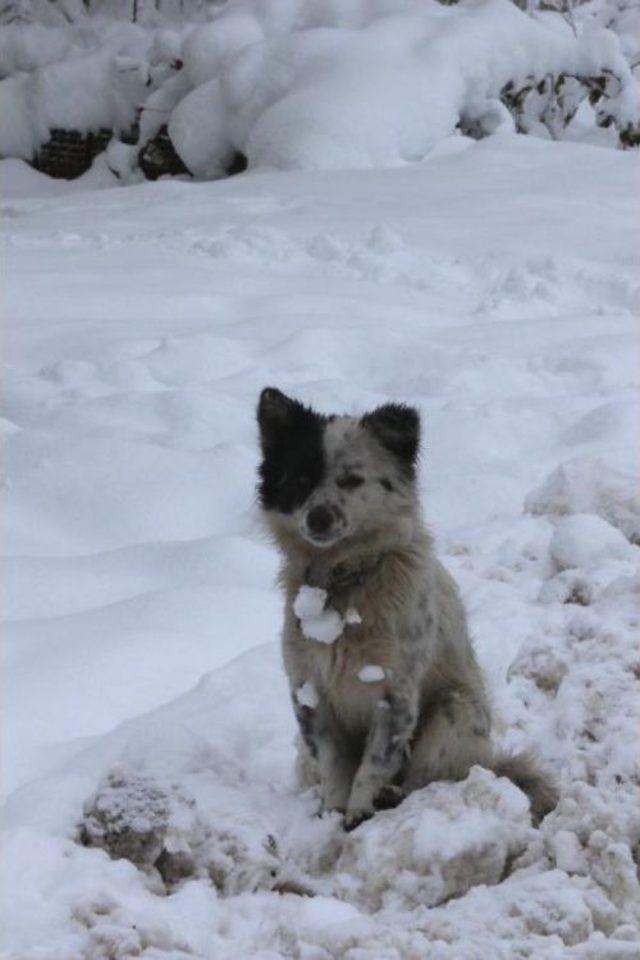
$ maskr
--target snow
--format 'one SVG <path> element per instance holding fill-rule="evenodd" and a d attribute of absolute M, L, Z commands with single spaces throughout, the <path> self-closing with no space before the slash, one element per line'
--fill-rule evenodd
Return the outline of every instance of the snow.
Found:
<path fill-rule="evenodd" d="M 327 593 L 324 589 L 307 586 L 302 586 L 299 590 L 293 605 L 294 614 L 299 618 L 303 635 L 312 640 L 327 644 L 333 644 L 343 632 L 345 622 L 339 613 L 331 607 L 326 606 Z"/>
<path fill-rule="evenodd" d="M 559 571 L 574 568 L 587 568 L 609 558 L 618 559 L 640 560 L 640 549 L 631 545 L 621 532 L 597 516 L 586 514 L 576 514 L 559 520 L 550 544 L 550 554 Z"/>
<path fill-rule="evenodd" d="M 55 180 L 39 172 L 20 159 L 8 158 L 0 161 L 0 182 L 3 200 L 17 199 L 40 196 L 44 197 L 76 192 L 117 185 L 117 179 L 99 157 L 89 171 L 74 180 L 66 181 Z M 11 216 L 10 208 L 8 208 L 7 216 Z"/>
<path fill-rule="evenodd" d="M 26 72 L 61 60 L 70 54 L 73 46 L 69 31 L 58 27 L 48 27 L 40 23 L 23 24 L 19 23 L 9 23 L 4 25 L 0 35 L 0 77 L 7 77 L 19 72 Z"/>
<path fill-rule="evenodd" d="M 344 617 L 344 623 L 347 624 L 356 625 L 362 623 L 362 618 L 358 610 L 353 607 L 351 607 L 346 610 Z"/>
<path fill-rule="evenodd" d="M 166 857 L 181 854 L 189 855 L 190 846 L 202 841 L 198 834 L 204 832 L 198 823 L 194 802 L 180 795 L 175 788 L 168 792 L 163 791 L 153 779 L 141 776 L 126 769 L 113 769 L 104 782 L 100 784 L 95 796 L 84 804 L 81 841 L 87 846 L 106 849 L 114 859 L 126 858 L 143 870 L 152 868 L 162 853 L 165 858 L 164 871 L 166 876 Z"/>
<path fill-rule="evenodd" d="M 303 620 L 321 617 L 325 609 L 328 594 L 326 590 L 319 588 L 303 585 L 299 590 L 294 600 L 293 607 L 294 612 L 299 619 Z"/>
<path fill-rule="evenodd" d="M 640 493 L 635 477 L 612 466 L 598 457 L 582 456 L 563 462 L 547 477 L 542 485 L 530 493 L 525 502 L 525 508 L 534 514 L 549 514 L 560 515 L 582 513 L 594 514 L 621 530 L 629 542 L 640 544 Z M 588 443 L 603 433 L 620 433 L 621 438 L 637 417 L 636 401 L 623 404 L 604 404 L 591 411 L 570 428 L 569 440 L 576 443 Z"/>
<path fill-rule="evenodd" d="M 317 707 L 319 701 L 317 691 L 314 685 L 311 681 L 307 681 L 297 689 L 295 694 L 297 702 L 302 706 L 305 706 L 314 709 Z"/>
<path fill-rule="evenodd" d="M 185 96 L 175 108 L 171 114 L 168 125 L 168 131 L 172 144 L 179 144 L 181 158 L 187 167 L 194 175 L 214 179 L 222 176 L 234 153 L 234 147 L 225 132 L 226 111 L 220 95 L 220 81 L 216 78 L 197 87 Z M 213 156 L 210 151 L 210 143 L 215 143 L 217 148 Z"/>
<path fill-rule="evenodd" d="M 243 48 L 264 39 L 264 34 L 256 18 L 249 13 L 237 8 L 241 5 L 237 4 L 229 7 L 217 21 L 194 29 L 189 34 L 184 41 L 181 52 L 184 62 L 185 71 L 194 87 L 204 84 L 218 76 L 222 65 L 227 63 Z"/>
<path fill-rule="evenodd" d="M 504 873 L 507 860 L 516 858 L 526 850 L 532 832 L 527 801 L 520 791 L 507 781 L 497 779 L 489 772 L 475 766 L 461 786 L 438 783 L 410 796 L 405 802 L 401 819 L 396 812 L 379 814 L 376 822 L 366 824 L 346 839 L 337 866 L 338 874 L 347 874 L 344 881 L 350 898 L 367 909 L 380 909 L 387 901 L 397 908 L 432 907 L 463 894 L 476 885 L 496 885 Z M 402 864 L 402 877 L 397 879 L 398 864 Z"/>
<path fill-rule="evenodd" d="M 379 682 L 385 679 L 385 671 L 380 665 L 367 664 L 360 669 L 358 673 L 358 679 L 365 683 Z"/>
<path fill-rule="evenodd" d="M 152 37 L 136 25 L 125 22 L 106 23 L 99 32 L 75 27 L 64 40 L 57 28 L 46 28 L 38 24 L 2 28 L 9 31 L 0 45 L 0 57 L 3 61 L 0 72 L 0 92 L 3 108 L 0 114 L 0 156 L 30 160 L 40 145 L 49 140 L 52 130 L 59 128 L 87 133 L 105 129 L 127 132 L 133 124 L 136 106 L 142 97 L 149 78 L 147 62 L 152 42 Z M 24 64 L 22 37 L 28 37 L 29 62 Z"/>
<path fill-rule="evenodd" d="M 640 950 L 638 697 L 638 385 L 637 162 L 631 154 L 575 143 L 553 143 L 503 132 L 477 143 L 459 136 L 443 140 L 425 162 L 388 170 L 252 173 L 210 184 L 165 181 L 114 190 L 98 165 L 81 183 L 52 183 L 14 160 L 2 164 L 5 345 L 0 433 L 3 450 L 3 790 L 3 955 L 10 960 L 238 959 L 387 960 L 534 957 L 538 960 L 632 960 Z M 295 723 L 278 647 L 283 601 L 275 585 L 279 562 L 255 508 L 256 397 L 265 384 L 275 384 L 323 410 L 359 412 L 391 399 L 415 404 L 422 413 L 425 443 L 418 484 L 440 555 L 460 586 L 496 710 L 496 738 L 505 749 L 535 748 L 560 779 L 561 804 L 535 829 L 524 796 L 510 783 L 476 767 L 462 784 L 435 783 L 345 835 L 339 814 L 319 815 L 317 794 L 295 790 Z M 302 613 L 323 617 L 325 597 L 310 593 Z M 364 4 L 343 5 L 356 19 Z"/>

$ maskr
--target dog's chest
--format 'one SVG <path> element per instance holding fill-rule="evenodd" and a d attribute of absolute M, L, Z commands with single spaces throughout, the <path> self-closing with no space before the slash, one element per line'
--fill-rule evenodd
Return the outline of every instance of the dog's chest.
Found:
<path fill-rule="evenodd" d="M 369 630 L 360 625 L 349 625 L 333 644 L 325 644 L 309 641 L 312 645 L 309 651 L 312 661 L 315 680 L 331 704 L 337 717 L 349 728 L 360 729 L 368 726 L 372 710 L 388 690 L 394 667 L 394 642 L 392 637 L 379 630 Z"/>

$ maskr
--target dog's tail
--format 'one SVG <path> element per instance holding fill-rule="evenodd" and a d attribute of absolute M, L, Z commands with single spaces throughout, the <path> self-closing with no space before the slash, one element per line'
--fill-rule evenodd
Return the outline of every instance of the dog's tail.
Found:
<path fill-rule="evenodd" d="M 542 769 L 535 755 L 530 752 L 523 752 L 515 754 L 498 753 L 495 757 L 491 767 L 496 776 L 503 776 L 508 778 L 528 796 L 530 801 L 532 820 L 537 824 L 557 805 L 559 798 L 558 788 L 551 775 Z"/>

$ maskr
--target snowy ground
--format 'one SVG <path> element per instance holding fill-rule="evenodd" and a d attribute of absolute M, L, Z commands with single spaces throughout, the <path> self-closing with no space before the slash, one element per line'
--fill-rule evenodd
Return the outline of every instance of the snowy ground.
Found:
<path fill-rule="evenodd" d="M 640 958 L 640 815 L 638 610 L 640 522 L 637 494 L 639 276 L 637 270 L 637 156 L 596 147 L 498 135 L 478 143 L 452 137 L 421 164 L 389 171 L 252 174 L 210 184 L 164 182 L 120 189 L 88 189 L 107 175 L 60 187 L 13 161 L 4 162 L 5 360 L 2 409 L 3 469 L 4 632 L 5 948 L 8 960 L 188 960 L 273 960 L 285 956 L 303 960 Z M 425 509 L 444 560 L 460 583 L 499 714 L 498 735 L 507 745 L 535 745 L 561 778 L 563 800 L 538 831 L 531 828 L 523 795 L 477 768 L 463 785 L 434 785 L 345 838 L 336 817 L 316 818 L 313 796 L 297 797 L 293 785 L 293 723 L 276 647 L 281 602 L 273 584 L 278 559 L 261 533 L 253 500 L 256 442 L 253 412 L 258 390 L 269 382 L 326 410 L 362 411 L 391 397 L 419 406 L 426 440 L 421 473 Z M 182 854 L 187 879 L 140 869 L 76 842 L 83 811 L 100 785 L 107 814 L 124 800 L 124 819 L 137 804 L 170 859 Z"/>

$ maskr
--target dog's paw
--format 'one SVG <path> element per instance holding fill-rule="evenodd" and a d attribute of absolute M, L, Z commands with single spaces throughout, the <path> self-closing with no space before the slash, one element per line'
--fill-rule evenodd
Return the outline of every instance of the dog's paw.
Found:
<path fill-rule="evenodd" d="M 348 810 L 344 819 L 344 828 L 346 832 L 350 832 L 356 829 L 360 824 L 374 816 L 374 810 L 358 809 L 360 810 Z"/>
<path fill-rule="evenodd" d="M 406 795 L 402 788 L 393 784 L 386 784 L 381 789 L 376 796 L 374 800 L 374 806 L 376 811 L 388 810 L 396 807 L 404 800 Z"/>
<path fill-rule="evenodd" d="M 391 784 L 385 784 L 378 792 L 371 805 L 366 805 L 348 808 L 344 820 L 344 827 L 347 832 L 352 831 L 363 822 L 373 817 L 375 812 L 394 808 L 400 804 L 405 797 L 405 793 L 401 788 Z"/>

